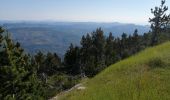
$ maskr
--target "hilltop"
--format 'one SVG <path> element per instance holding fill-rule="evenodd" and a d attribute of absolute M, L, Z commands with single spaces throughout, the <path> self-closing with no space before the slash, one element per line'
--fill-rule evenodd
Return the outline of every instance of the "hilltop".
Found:
<path fill-rule="evenodd" d="M 161 45 L 155 47 L 149 48 L 131 57 L 110 66 L 100 73 L 93 78 L 83 82 L 83 86 L 87 88 L 81 90 L 75 89 L 70 92 L 65 94 L 59 95 L 59 100 L 169 100 L 170 98 L 170 61 L 169 63 L 170 57 L 170 42 L 168 42 Z"/>

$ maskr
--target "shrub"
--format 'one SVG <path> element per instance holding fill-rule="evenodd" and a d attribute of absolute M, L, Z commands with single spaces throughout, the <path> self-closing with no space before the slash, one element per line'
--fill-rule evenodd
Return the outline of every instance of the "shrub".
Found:
<path fill-rule="evenodd" d="M 156 68 L 161 67 L 165 67 L 166 64 L 165 63 L 160 57 L 155 57 L 157 58 L 153 58 L 150 60 L 149 61 L 147 65 L 149 65 L 150 68 Z"/>

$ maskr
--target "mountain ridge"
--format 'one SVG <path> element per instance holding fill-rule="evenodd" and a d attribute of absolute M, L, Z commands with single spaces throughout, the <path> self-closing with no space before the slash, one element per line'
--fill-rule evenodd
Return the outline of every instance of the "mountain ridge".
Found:
<path fill-rule="evenodd" d="M 145 26 L 132 24 L 126 24 L 115 22 L 111 23 L 107 23 L 87 22 L 26 22 L 20 21 L 22 22 L 9 22 L 11 21 L 3 22 L 3 24 L 1 20 L 1 23 L 11 34 L 15 41 L 16 41 L 20 42 L 23 47 L 27 49 L 25 50 L 30 53 L 34 53 L 40 50 L 44 51 L 45 52 L 55 52 L 62 56 L 63 56 L 68 47 L 69 47 L 70 43 L 73 43 L 75 45 L 79 45 L 79 42 L 82 36 L 88 33 L 90 33 L 97 28 L 101 27 L 103 29 L 106 36 L 111 32 L 112 32 L 115 37 L 121 36 L 122 33 L 133 34 L 134 30 L 137 29 L 138 29 L 139 34 L 142 34 L 149 31 L 149 26 Z"/>

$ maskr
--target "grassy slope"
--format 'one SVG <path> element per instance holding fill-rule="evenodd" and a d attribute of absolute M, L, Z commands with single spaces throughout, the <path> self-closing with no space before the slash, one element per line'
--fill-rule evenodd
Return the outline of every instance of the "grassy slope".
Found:
<path fill-rule="evenodd" d="M 89 80 L 84 84 L 87 88 L 84 90 L 75 90 L 70 93 L 60 96 L 59 99 L 64 100 L 170 100 L 170 42 L 168 42 L 156 47 L 150 48 L 147 49 L 138 54 L 111 66 L 98 75 L 92 79 Z"/>

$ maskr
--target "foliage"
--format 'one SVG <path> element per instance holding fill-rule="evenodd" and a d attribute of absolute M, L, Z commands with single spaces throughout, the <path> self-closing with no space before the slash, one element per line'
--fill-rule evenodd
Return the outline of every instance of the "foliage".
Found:
<path fill-rule="evenodd" d="M 35 65 L 37 66 L 38 74 L 39 75 L 41 76 L 43 74 L 49 76 L 51 76 L 57 73 L 62 67 L 61 58 L 59 58 L 59 56 L 55 53 L 51 54 L 53 53 L 48 52 L 46 55 L 44 54 L 40 51 L 34 56 L 35 60 Z"/>
<path fill-rule="evenodd" d="M 121 38 L 118 37 L 116 38 L 112 36 L 112 33 L 110 33 L 108 37 L 104 36 L 104 33 L 101 28 L 98 28 L 90 34 L 85 35 L 87 36 L 82 36 L 81 42 L 81 46 L 79 47 L 75 46 L 75 48 L 71 43 L 69 50 L 66 52 L 64 60 L 65 67 L 67 68 L 68 73 L 72 74 L 73 75 L 79 75 L 91 77 L 102 71 L 104 69 L 109 65 L 114 63 L 122 59 L 124 59 L 140 51 L 149 46 L 149 42 L 150 37 L 149 33 L 147 34 L 142 35 L 138 35 L 138 30 L 136 29 L 131 37 L 131 35 L 128 36 L 126 33 L 123 33 Z"/>
<path fill-rule="evenodd" d="M 74 44 L 71 44 L 68 51 L 67 51 L 65 55 L 64 60 L 65 69 L 66 69 L 68 74 L 75 75 L 80 74 L 80 66 L 79 68 L 80 64 L 79 66 L 80 61 L 79 63 L 80 55 L 80 51 L 79 47 L 76 46 L 75 48 L 73 45 Z"/>
<path fill-rule="evenodd" d="M 163 67 L 165 67 L 166 64 L 161 58 L 157 57 L 156 58 L 152 58 L 152 59 L 148 61 L 148 65 L 152 68 Z"/>
<path fill-rule="evenodd" d="M 84 90 L 76 90 L 76 89 L 72 91 L 58 96 L 59 100 L 168 100 L 170 97 L 170 83 L 170 65 L 169 61 L 170 57 L 170 42 L 157 46 L 152 48 L 149 48 L 141 52 L 136 55 L 112 65 L 108 68 L 107 68 L 99 74 L 95 76 L 95 77 L 87 81 L 82 85 L 86 87 L 86 89 Z M 161 66 L 163 65 L 165 67 L 158 67 L 156 66 Z M 148 62 L 152 62 L 149 65 Z"/>
<path fill-rule="evenodd" d="M 9 100 L 10 99 L 14 100 L 33 99 L 45 99 L 43 87 L 42 87 L 41 83 L 36 76 L 36 71 L 32 65 L 28 56 L 29 55 L 27 55 L 23 53 L 23 49 L 21 48 L 19 43 L 14 44 L 13 42 L 6 31 L 4 31 L 4 32 L 0 34 L 1 39 L 3 39 L 3 41 L 1 41 L 1 45 L 0 47 L 2 50 L 0 54 L 1 61 L 0 62 L 2 62 L 0 68 L 0 99 L 5 99 Z"/>
<path fill-rule="evenodd" d="M 47 85 L 46 93 L 47 97 L 52 97 L 56 95 L 56 94 L 71 88 L 72 87 L 78 82 L 78 77 L 75 77 L 62 74 L 58 75 L 60 74 L 57 74 L 52 76 L 48 79 L 47 83 L 48 87 Z"/>
<path fill-rule="evenodd" d="M 72 72 L 71 74 L 77 75 L 75 74 L 80 74 L 83 76 L 93 77 L 95 75 L 100 72 L 104 69 L 111 64 L 112 64 L 128 57 L 137 53 L 142 50 L 143 50 L 148 47 L 149 47 L 151 43 L 153 45 L 162 43 L 166 41 L 170 40 L 170 33 L 168 32 L 169 28 L 168 27 L 170 20 L 170 15 L 167 15 L 166 12 L 168 8 L 165 4 L 165 0 L 162 0 L 161 5 L 160 7 L 155 7 L 155 10 L 152 9 L 151 12 L 154 16 L 153 18 L 150 18 L 149 23 L 150 21 L 151 25 L 152 32 L 144 33 L 145 34 L 139 36 L 137 28 L 132 35 L 128 35 L 124 32 L 121 37 L 116 37 L 116 38 L 112 36 L 111 32 L 108 37 L 104 36 L 104 31 L 100 28 L 99 28 L 89 34 L 82 36 L 81 43 L 80 41 L 81 46 L 79 47 L 71 45 L 65 56 L 64 63 L 65 61 L 65 67 L 69 67 L 69 71 L 71 68 Z M 77 52 L 75 51 L 73 50 L 77 50 Z"/>
<path fill-rule="evenodd" d="M 33 56 L 25 53 L 23 49 L 18 42 L 13 42 L 9 35 L 7 31 L 0 27 L 0 94 L 0 99 L 9 99 L 20 100 L 31 99 L 36 100 L 49 98 L 62 91 L 66 90 L 70 88 L 74 85 L 82 78 L 86 76 L 91 78 L 103 70 L 108 66 L 135 54 L 151 45 L 156 45 L 170 40 L 170 15 L 165 14 L 169 7 L 164 5 L 166 0 L 162 0 L 161 6 L 151 10 L 151 13 L 155 16 L 148 21 L 152 24 L 151 25 L 152 32 L 145 33 L 139 36 L 137 28 L 132 34 L 128 35 L 124 33 L 119 37 L 114 37 L 111 32 L 108 37 L 104 35 L 104 31 L 100 28 L 98 28 L 94 31 L 83 36 L 80 42 L 80 46 L 75 46 L 71 44 L 64 57 L 64 61 L 55 53 L 48 52 L 46 54 L 40 51 Z M 83 98 L 84 94 L 89 94 L 85 99 L 114 99 L 140 99 L 145 99 L 146 95 L 150 98 L 162 98 L 158 90 L 154 90 L 148 87 L 154 87 L 161 88 L 157 85 L 159 84 L 158 80 L 154 78 L 157 73 L 153 70 L 160 71 L 166 69 L 169 64 L 167 59 L 169 59 L 169 51 L 168 53 L 169 47 L 169 43 L 162 46 L 153 48 L 138 55 L 130 58 L 114 65 L 95 77 L 91 82 L 87 84 L 89 87 L 88 92 L 83 92 L 82 96 Z M 100 82 L 96 85 L 101 88 L 96 89 L 93 83 L 95 82 Z M 71 99 L 80 98 L 73 95 L 71 95 Z M 95 93 L 100 97 L 93 97 L 92 94 Z M 158 56 L 158 50 L 162 55 Z M 148 84 L 153 81 L 156 83 Z M 146 90 L 150 94 L 146 94 Z M 162 49 L 168 49 L 168 50 L 159 50 Z M 162 93 L 170 93 L 165 89 L 167 92 Z M 168 72 L 167 74 L 169 75 L 169 71 L 167 68 Z M 104 83 L 106 86 L 102 87 Z M 107 91 L 109 87 L 110 91 Z M 150 52 L 156 50 L 155 52 Z M 151 95 L 155 93 L 156 95 Z"/>
<path fill-rule="evenodd" d="M 168 16 L 166 13 L 168 9 L 167 5 L 166 7 L 165 4 L 165 0 L 162 0 L 161 3 L 162 4 L 158 7 L 155 7 L 155 9 L 151 9 L 151 13 L 155 16 L 154 17 L 149 19 L 149 21 L 151 24 L 152 34 L 152 38 L 151 45 L 154 45 L 159 43 L 159 35 L 158 37 L 159 33 L 163 30 L 167 30 L 166 29 L 170 23 L 170 13 Z"/>

